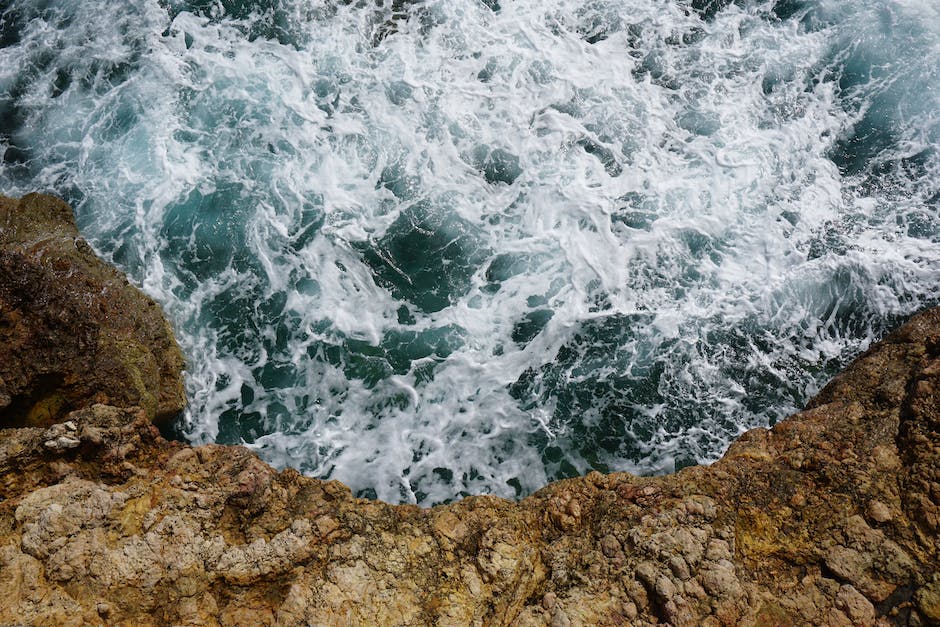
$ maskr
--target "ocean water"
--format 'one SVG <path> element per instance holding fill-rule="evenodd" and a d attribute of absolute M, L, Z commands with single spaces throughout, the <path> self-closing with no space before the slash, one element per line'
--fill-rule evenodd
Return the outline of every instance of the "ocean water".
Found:
<path fill-rule="evenodd" d="M 525 495 L 553 479 L 599 470 L 657 474 L 717 459 L 736 436 L 753 426 L 767 426 L 798 409 L 844 364 L 908 315 L 940 300 L 940 9 L 934 0 L 517 0 L 201 1 L 1 0 L 0 10 L 0 194 L 52 191 L 72 202 L 85 237 L 165 307 L 187 356 L 190 406 L 179 427 L 192 442 L 246 443 L 271 463 L 346 482 L 359 495 L 427 505 L 470 494 Z"/>

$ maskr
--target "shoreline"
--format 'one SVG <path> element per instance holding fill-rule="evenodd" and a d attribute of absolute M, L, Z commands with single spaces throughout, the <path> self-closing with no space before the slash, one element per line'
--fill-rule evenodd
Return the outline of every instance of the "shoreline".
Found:
<path fill-rule="evenodd" d="M 0 592 L 7 601 L 0 610 L 3 624 L 225 624 L 768 625 L 811 624 L 846 625 L 932 624 L 940 619 L 940 308 L 922 312 L 865 352 L 814 397 L 805 409 L 770 428 L 747 431 L 716 463 L 655 477 L 600 473 L 554 482 L 517 502 L 481 495 L 426 509 L 354 498 L 341 483 L 307 478 L 292 469 L 277 472 L 242 446 L 194 446 L 163 440 L 153 423 L 179 403 L 181 358 L 157 306 L 89 252 L 65 203 L 52 197 L 32 195 L 0 204 L 0 315 L 0 348 L 23 358 L 0 375 L 0 465 Z M 38 277 L 52 290 L 12 289 L 17 277 Z M 75 367 L 50 379 L 42 364 L 62 362 Z M 104 285 L 111 289 L 109 300 L 95 301 Z M 132 307 L 132 325 L 118 313 Z M 61 332 L 52 351 L 50 330 Z"/>

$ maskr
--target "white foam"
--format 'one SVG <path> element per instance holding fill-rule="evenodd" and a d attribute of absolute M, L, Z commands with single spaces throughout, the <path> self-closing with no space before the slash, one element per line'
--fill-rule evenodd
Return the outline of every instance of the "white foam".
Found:
<path fill-rule="evenodd" d="M 74 196 L 83 232 L 166 307 L 189 358 L 187 423 L 196 442 L 244 437 L 271 462 L 338 479 L 387 500 L 432 503 L 479 491 L 511 496 L 532 491 L 553 476 L 592 468 L 668 473 L 678 464 L 713 461 L 737 434 L 794 411 L 840 365 L 897 320 L 935 298 L 940 281 L 936 154 L 910 173 L 842 175 L 831 158 L 836 143 L 873 111 L 896 136 L 873 160 L 892 163 L 937 145 L 937 8 L 927 1 L 818 2 L 788 21 L 774 18 L 770 1 L 729 7 L 707 23 L 677 2 L 505 2 L 498 13 L 472 0 L 422 2 L 391 31 L 378 12 L 351 6 L 313 9 L 281 3 L 294 43 L 245 35 L 266 22 L 168 13 L 157 3 L 58 2 L 52 14 L 18 0 L 16 5 L 35 16 L 16 45 L 0 50 L 0 91 L 24 85 L 16 102 L 27 118 L 12 140 L 31 154 L 28 179 L 0 165 L 2 191 L 17 194 L 37 185 Z M 433 312 L 400 300 L 365 260 L 420 203 L 471 264 L 450 305 Z M 411 366 L 373 379 L 353 373 L 352 358 L 380 364 L 392 338 L 413 332 Z M 476 156 L 482 147 L 514 154 L 521 170 L 511 183 L 486 179 Z M 868 64 L 882 74 L 870 83 L 839 87 L 839 70 Z M 540 333 L 517 342 L 526 315 L 551 310 Z M 514 269 L 494 284 L 487 270 L 501 255 L 514 258 Z M 401 281 L 412 280 L 385 251 L 385 264 Z M 57 71 L 72 76 L 61 95 L 54 92 Z M 232 411 L 242 416 L 242 431 L 225 422 Z M 414 323 L 398 321 L 403 304 Z M 604 26 L 607 38 L 587 43 Z"/>

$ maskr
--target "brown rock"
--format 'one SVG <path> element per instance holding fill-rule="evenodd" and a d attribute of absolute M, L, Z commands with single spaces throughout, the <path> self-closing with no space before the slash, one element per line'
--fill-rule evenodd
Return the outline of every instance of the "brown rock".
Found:
<path fill-rule="evenodd" d="M 940 623 L 940 573 L 935 573 L 929 583 L 918 590 L 915 596 L 917 607 L 921 614 L 927 619 L 934 622 Z"/>
<path fill-rule="evenodd" d="M 891 509 L 886 504 L 879 500 L 874 499 L 868 503 L 867 513 L 869 518 L 878 523 L 884 523 L 890 521 L 892 517 Z"/>
<path fill-rule="evenodd" d="M 850 624 L 857 625 L 873 625 L 876 617 L 876 610 L 869 600 L 850 585 L 843 585 L 839 591 L 836 601 L 836 606 L 842 610 L 850 620 Z"/>
<path fill-rule="evenodd" d="M 120 273 L 99 260 L 78 233 L 70 207 L 53 196 L 30 194 L 19 200 L 0 197 L 0 426 L 49 426 L 71 411 L 98 402 L 143 408 L 152 419 L 163 420 L 178 414 L 185 405 L 181 374 L 183 359 L 169 326 L 153 301 L 130 284 Z"/>

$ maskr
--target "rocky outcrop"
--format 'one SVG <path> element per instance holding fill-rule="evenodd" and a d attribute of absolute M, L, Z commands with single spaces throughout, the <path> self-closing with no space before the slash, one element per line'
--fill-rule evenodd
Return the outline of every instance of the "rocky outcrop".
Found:
<path fill-rule="evenodd" d="M 808 409 L 771 428 L 748 431 L 718 463 L 656 478 L 597 474 L 555 483 L 516 503 L 482 495 L 429 509 L 356 499 L 340 483 L 306 478 L 291 470 L 276 472 L 244 448 L 212 445 L 196 448 L 163 440 L 143 410 L 95 404 L 74 412 L 52 426 L 0 430 L 0 624 L 379 625 L 737 625 L 925 625 L 940 622 L 940 558 L 937 553 L 940 494 L 940 309 L 922 314 L 868 351 L 818 395 Z"/>
<path fill-rule="evenodd" d="M 184 361 L 170 328 L 156 304 L 111 267 L 101 262 L 78 233 L 70 206 L 49 195 L 32 194 L 18 200 L 0 197 L 0 426 L 43 426 L 61 420 L 67 413 L 96 401 L 143 408 L 152 419 L 163 420 L 180 413 L 186 403 L 180 374 Z"/>

